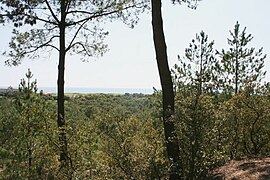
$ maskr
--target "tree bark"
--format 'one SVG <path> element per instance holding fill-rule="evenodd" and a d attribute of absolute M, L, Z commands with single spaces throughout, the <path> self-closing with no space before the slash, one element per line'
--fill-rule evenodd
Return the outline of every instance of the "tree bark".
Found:
<path fill-rule="evenodd" d="M 61 21 L 59 25 L 60 35 L 59 45 L 60 47 L 59 56 L 58 75 L 58 98 L 57 103 L 58 101 L 58 116 L 57 123 L 59 130 L 60 152 L 60 159 L 61 163 L 63 163 L 67 161 L 67 142 L 65 128 L 65 120 L 64 101 L 64 81 L 65 61 L 66 50 L 65 45 L 65 1 L 61 1 Z"/>
<path fill-rule="evenodd" d="M 163 122 L 164 126 L 165 138 L 166 145 L 168 157 L 171 162 L 170 177 L 171 180 L 175 180 L 180 179 L 179 172 L 178 174 L 179 166 L 179 147 L 178 142 L 176 136 L 174 121 L 174 96 L 173 85 L 170 71 L 168 63 L 166 43 L 163 28 L 163 23 L 161 9 L 161 0 L 151 0 L 152 12 L 152 20 L 153 36 L 155 49 L 156 53 L 156 57 L 158 68 L 162 90 L 163 112 Z"/>
<path fill-rule="evenodd" d="M 239 77 L 238 78 L 239 74 L 239 59 L 238 55 L 239 51 L 238 48 L 239 46 L 237 42 L 238 42 L 238 38 L 236 41 L 236 52 L 235 56 L 236 54 L 235 61 L 235 94 L 238 94 L 238 90 L 239 92 L 238 87 L 239 86 L 238 83 L 239 79 L 238 81 Z"/>

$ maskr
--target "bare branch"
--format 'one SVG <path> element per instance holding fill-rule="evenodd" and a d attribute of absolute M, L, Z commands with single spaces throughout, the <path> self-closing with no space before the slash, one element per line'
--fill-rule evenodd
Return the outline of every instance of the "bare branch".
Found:
<path fill-rule="evenodd" d="M 58 23 L 53 22 L 48 20 L 43 19 L 36 16 L 34 18 L 40 21 L 51 24 L 58 26 Z"/>
<path fill-rule="evenodd" d="M 45 19 L 39 18 L 41 17 L 34 16 L 27 14 L 23 13 L 20 13 L 16 14 L 11 14 L 13 15 L 11 16 L 16 16 L 23 15 L 27 17 L 35 19 L 43 22 L 55 25 L 59 25 L 56 23 Z M 9 14 L 1 14 L 2 17 L 8 17 L 8 19 L 11 15 Z"/>
<path fill-rule="evenodd" d="M 90 13 L 84 12 L 92 16 L 90 16 L 86 18 L 76 21 L 72 23 L 67 23 L 67 26 L 71 26 L 76 25 L 85 21 L 87 21 L 92 20 L 92 19 L 101 17 L 106 16 L 117 13 L 120 11 L 118 10 L 112 10 L 114 11 L 106 12 L 100 13 L 102 12 L 98 11 L 100 12 Z M 130 8 L 137 7 L 137 5 L 130 5 L 132 6 L 128 6 L 122 9 L 122 10 L 126 10 Z M 85 13 L 83 12 L 85 11 L 71 11 L 74 13 Z"/>
<path fill-rule="evenodd" d="M 98 11 L 94 13 L 88 12 L 90 11 L 76 10 L 72 10 L 74 11 L 69 11 L 68 10 L 67 15 L 69 14 L 78 13 L 92 15 L 96 14 L 101 12 L 102 11 Z M 103 10 L 108 9 L 112 7 L 112 4 L 107 4 L 106 7 L 103 8 Z"/>
<path fill-rule="evenodd" d="M 58 51 L 60 51 L 59 48 L 58 48 L 53 45 L 49 44 L 50 43 L 51 43 L 54 38 L 59 38 L 59 36 L 54 36 L 52 37 L 48 40 L 48 41 L 44 43 L 39 46 L 34 46 L 36 47 L 33 46 L 34 49 L 29 51 L 24 52 L 24 54 L 29 54 L 35 52 L 40 49 L 44 47 L 51 47 L 57 50 Z"/>
<path fill-rule="evenodd" d="M 65 12 L 69 12 L 68 11 L 69 9 L 71 4 L 71 0 L 69 0 L 66 6 L 66 8 Z M 68 13 L 65 14 L 67 15 Z"/>
<path fill-rule="evenodd" d="M 92 13 L 88 11 L 76 10 L 72 10 L 74 11 L 68 11 L 67 14 L 71 14 L 78 13 L 84 14 L 93 15 L 97 13 Z"/>
<path fill-rule="evenodd" d="M 66 52 L 69 51 L 72 46 L 72 45 L 78 34 L 81 29 L 88 21 L 89 20 L 87 20 L 83 22 L 77 30 L 74 36 L 73 37 L 73 38 L 70 43 L 68 47 L 66 48 Z"/>
<path fill-rule="evenodd" d="M 51 13 L 51 14 L 57 23 L 61 23 L 60 22 L 53 11 L 48 1 L 49 0 L 45 0 L 45 2 L 48 8 Z"/>
<path fill-rule="evenodd" d="M 76 45 L 80 45 L 82 48 L 82 50 L 77 52 L 79 53 L 79 54 L 83 52 L 85 52 L 87 56 L 92 56 L 88 51 L 84 44 L 80 42 L 76 42 L 72 45 L 71 46 L 70 48 L 74 47 Z"/>

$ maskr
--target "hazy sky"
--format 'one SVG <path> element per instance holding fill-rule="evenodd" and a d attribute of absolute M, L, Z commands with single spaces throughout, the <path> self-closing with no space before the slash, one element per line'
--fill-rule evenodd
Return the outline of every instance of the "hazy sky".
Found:
<path fill-rule="evenodd" d="M 81 62 L 80 57 L 68 56 L 66 63 L 66 78 L 65 83 L 66 87 L 115 88 L 150 88 L 154 87 L 159 88 L 160 84 L 158 74 L 152 37 L 151 20 L 151 13 L 146 13 L 140 16 L 140 21 L 134 29 L 129 28 L 121 22 L 106 23 L 105 29 L 109 31 L 109 35 L 106 40 L 109 46 L 110 51 L 102 57 L 98 59 L 89 59 L 89 62 Z M 210 40 L 215 40 L 215 49 L 227 48 L 227 39 L 229 36 L 229 30 L 233 30 L 236 21 L 239 21 L 241 29 L 247 26 L 247 33 L 250 33 L 255 37 L 249 45 L 258 49 L 264 46 L 264 53 L 269 55 L 265 61 L 265 70 L 270 69 L 270 64 L 269 60 L 270 54 L 270 0 L 205 0 L 201 1 L 197 10 L 188 9 L 185 5 L 172 5 L 169 0 L 163 0 L 163 19 L 169 59 L 171 66 L 177 62 L 177 55 L 183 55 L 185 49 L 196 34 L 203 30 L 208 34 Z M 3 65 L 6 57 L 0 56 L 0 87 L 5 87 L 9 86 L 18 87 L 21 78 L 24 78 L 29 67 L 38 81 L 38 87 L 55 87 L 57 83 L 57 55 L 56 53 L 45 59 L 32 60 L 26 59 L 18 67 L 10 67 Z M 13 26 L 0 26 L 1 40 L 0 47 L 0 51 L 7 49 L 10 38 L 10 32 Z M 270 71 L 265 80 L 270 82 Z"/>

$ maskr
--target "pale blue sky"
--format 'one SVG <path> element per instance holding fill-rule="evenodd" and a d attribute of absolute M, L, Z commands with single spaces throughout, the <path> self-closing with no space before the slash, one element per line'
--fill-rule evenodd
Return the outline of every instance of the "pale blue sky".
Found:
<path fill-rule="evenodd" d="M 90 60 L 87 63 L 81 62 L 79 57 L 73 56 L 67 58 L 66 71 L 66 87 L 115 88 L 150 88 L 154 87 L 159 88 L 160 84 L 155 57 L 155 53 L 152 39 L 151 18 L 150 13 L 146 13 L 141 16 L 139 24 L 133 29 L 128 28 L 127 26 L 119 22 L 107 23 L 105 28 L 110 34 L 105 41 L 109 44 L 110 51 L 102 57 L 98 59 Z M 264 47 L 264 53 L 268 54 L 265 64 L 265 70 L 270 69 L 269 55 L 270 57 L 270 13 L 269 9 L 270 5 L 270 0 L 205 0 L 201 1 L 197 10 L 188 9 L 185 5 L 172 5 L 169 0 L 163 0 L 163 18 L 170 65 L 177 63 L 177 54 L 183 55 L 185 49 L 195 34 L 203 30 L 209 35 L 209 40 L 215 40 L 215 48 L 219 49 L 227 47 L 227 39 L 229 36 L 229 30 L 233 29 L 236 21 L 239 21 L 241 28 L 247 26 L 247 32 L 252 34 L 254 38 L 250 45 L 256 48 Z M 38 87 L 52 87 L 56 86 L 57 80 L 57 54 L 53 54 L 46 59 L 32 60 L 25 59 L 19 67 L 9 67 L 4 65 L 5 57 L 0 56 L 0 87 L 5 87 L 10 86 L 17 87 L 21 79 L 27 71 L 29 67 L 38 81 Z M 7 49 L 10 36 L 11 26 L 0 27 L 1 38 L 0 51 Z M 270 71 L 265 80 L 270 82 Z"/>

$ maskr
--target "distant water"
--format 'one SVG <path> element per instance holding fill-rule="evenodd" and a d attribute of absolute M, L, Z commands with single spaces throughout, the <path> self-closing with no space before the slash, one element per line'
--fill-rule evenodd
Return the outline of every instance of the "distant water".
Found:
<path fill-rule="evenodd" d="M 153 89 L 134 88 L 84 88 L 70 87 L 66 87 L 65 89 L 65 93 L 78 93 L 82 94 L 95 93 L 115 94 L 121 94 L 130 93 L 130 94 L 134 93 L 151 94 L 154 92 Z M 42 87 L 38 88 L 38 91 L 43 90 L 44 92 L 51 93 L 55 93 L 57 92 L 57 88 L 55 87 Z"/>

